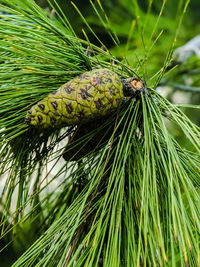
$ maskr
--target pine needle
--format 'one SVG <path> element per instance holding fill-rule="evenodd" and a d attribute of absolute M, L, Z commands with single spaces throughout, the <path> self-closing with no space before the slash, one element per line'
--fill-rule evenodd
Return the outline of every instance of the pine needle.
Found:
<path fill-rule="evenodd" d="M 0 76 L 0 137 L 0 175 L 8 176 L 2 192 L 3 213 L 1 223 L 2 240 L 11 237 L 1 250 L 10 246 L 21 248 L 22 255 L 13 263 L 12 267 L 35 266 L 149 266 L 199 266 L 200 192 L 200 128 L 191 121 L 181 109 L 184 105 L 173 105 L 153 88 L 149 88 L 137 98 L 125 101 L 118 111 L 104 121 L 100 126 L 71 143 L 68 153 L 69 159 L 52 174 L 44 169 L 49 165 L 59 162 L 65 147 L 71 136 L 75 136 L 78 127 L 66 127 L 61 130 L 45 130 L 29 129 L 24 122 L 24 116 L 30 107 L 55 89 L 75 76 L 93 68 L 108 67 L 120 75 L 126 77 L 139 74 L 106 51 L 92 44 L 86 33 L 86 41 L 78 38 L 67 18 L 56 0 L 48 1 L 56 10 L 57 18 L 53 17 L 31 0 L 17 0 L 13 1 L 3 0 L 0 5 L 0 41 L 1 53 Z M 111 38 L 118 44 L 118 39 L 100 1 L 97 6 L 91 2 L 93 9 Z M 149 58 L 152 49 L 161 36 L 161 32 L 157 30 L 162 14 L 159 14 L 150 34 L 151 37 L 156 36 L 156 40 L 149 40 L 148 48 L 143 38 L 144 47 Z M 190 149 L 185 149 L 170 132 L 168 127 L 171 122 L 179 128 L 190 144 Z M 162 69 L 154 74 L 152 80 L 157 84 L 162 77 L 170 61 L 175 41 L 171 45 Z M 100 138 L 96 145 L 83 156 L 78 157 L 82 147 L 87 147 L 96 135 L 102 135 L 103 130 L 106 134 Z M 74 3 L 75 8 L 94 36 L 103 43 Z M 179 6 L 180 24 L 189 2 L 187 0 L 184 6 Z M 133 1 L 137 15 L 143 17 L 144 13 L 140 8 L 137 1 Z M 152 6 L 150 2 L 144 26 L 148 27 Z M 10 212 L 14 194 L 17 190 L 15 213 Z M 142 22 L 138 16 L 136 20 L 139 26 L 141 36 L 145 32 Z M 93 56 L 88 56 L 86 52 L 89 45 Z M 57 181 L 54 191 L 50 186 Z M 199 108 L 189 104 L 187 108 Z M 160 10 L 164 11 L 166 0 Z M 141 65 L 146 61 L 143 57 Z"/>

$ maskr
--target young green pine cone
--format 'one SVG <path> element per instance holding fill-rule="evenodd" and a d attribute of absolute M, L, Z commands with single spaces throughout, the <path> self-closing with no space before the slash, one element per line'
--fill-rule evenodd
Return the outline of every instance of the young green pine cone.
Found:
<path fill-rule="evenodd" d="M 40 101 L 29 110 L 25 119 L 26 124 L 42 128 L 55 127 L 56 128 L 69 125 L 75 125 L 81 123 L 87 123 L 87 122 L 107 115 L 113 112 L 121 104 L 122 100 L 126 97 L 134 96 L 137 92 L 141 92 L 144 87 L 144 85 L 142 81 L 136 78 L 120 79 L 118 75 L 109 69 L 97 69 L 87 72 L 86 72 L 63 85 L 57 90 L 48 95 L 47 97 Z"/>

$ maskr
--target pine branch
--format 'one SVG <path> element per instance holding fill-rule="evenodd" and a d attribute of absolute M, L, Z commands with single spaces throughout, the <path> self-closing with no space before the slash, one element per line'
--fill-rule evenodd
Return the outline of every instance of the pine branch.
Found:
<path fill-rule="evenodd" d="M 0 5 L 1 15 L 0 45 L 2 49 L 0 71 L 0 119 L 1 139 L 0 157 L 1 175 L 9 175 L 2 194 L 3 212 L 1 229 L 2 239 L 10 237 L 5 247 L 13 240 L 13 247 L 20 244 L 22 255 L 16 259 L 12 266 L 75 266 L 144 266 L 199 266 L 199 244 L 200 214 L 199 210 L 200 164 L 200 128 L 190 121 L 178 106 L 172 104 L 151 88 L 128 101 L 125 98 L 116 116 L 116 112 L 96 124 L 85 134 L 78 134 L 82 126 L 73 126 L 60 129 L 39 130 L 25 126 L 24 119 L 26 111 L 34 104 L 75 76 L 93 68 L 107 67 L 122 77 L 139 76 L 139 70 L 145 78 L 152 77 L 151 82 L 160 80 L 170 60 L 174 43 L 169 44 L 169 51 L 163 66 L 151 75 L 146 71 L 152 50 L 161 37 L 159 25 L 163 13 L 153 16 L 152 7 L 149 3 L 147 15 L 140 8 L 138 2 L 134 1 L 134 8 L 128 5 L 129 1 L 120 1 L 124 11 L 127 5 L 131 14 L 137 15 L 136 20 L 142 40 L 136 39 L 143 45 L 144 53 L 136 72 L 128 66 L 126 61 L 122 62 L 106 51 L 91 43 L 85 29 L 85 40 L 79 39 L 56 0 L 50 2 L 56 9 L 57 18 L 53 17 L 30 0 L 17 0 L 13 1 L 3 0 Z M 111 38 L 117 42 L 116 34 L 112 30 L 112 25 L 105 13 L 99 0 L 98 7 L 92 3 L 95 12 Z M 181 146 L 167 128 L 172 123 L 179 127 L 190 144 L 190 149 Z M 61 161 L 61 156 L 67 144 L 64 156 L 66 160 L 52 175 L 52 169 L 45 171 L 47 164 L 54 164 Z M 18 189 L 16 208 L 14 213 L 10 213 L 14 192 Z M 189 1 L 184 6 L 180 5 L 176 16 L 182 19 Z M 102 42 L 78 8 L 76 8 L 91 32 Z M 153 6 L 164 12 L 166 2 L 161 6 Z M 53 182 L 57 182 L 55 190 L 49 191 Z M 91 57 L 86 53 L 88 45 L 92 53 Z M 72 135 L 73 140 L 67 145 Z M 62 140 L 63 144 L 58 147 Z"/>

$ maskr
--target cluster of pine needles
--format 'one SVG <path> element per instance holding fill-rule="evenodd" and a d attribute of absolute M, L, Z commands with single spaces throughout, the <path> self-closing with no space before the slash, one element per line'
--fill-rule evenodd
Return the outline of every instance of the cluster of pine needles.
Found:
<path fill-rule="evenodd" d="M 1 197 L 1 240 L 3 245 L 0 249 L 2 254 L 11 247 L 18 256 L 12 266 L 168 266 L 200 266 L 200 193 L 200 128 L 196 125 L 182 112 L 181 107 L 170 103 L 155 90 L 148 87 L 148 93 L 141 93 L 139 98 L 126 101 L 118 111 L 108 118 L 98 128 L 77 140 L 72 148 L 90 145 L 90 140 L 100 133 L 99 140 L 104 139 L 97 149 L 88 150 L 88 153 L 76 160 L 70 159 L 48 180 L 50 171 L 43 175 L 48 164 L 53 162 L 53 168 L 60 159 L 66 146 L 58 146 L 62 140 L 71 140 L 77 129 L 76 127 L 67 127 L 55 130 L 30 129 L 24 122 L 25 114 L 29 108 L 64 83 L 83 72 L 96 68 L 109 68 L 124 77 L 135 76 L 134 70 L 118 60 L 105 48 L 91 44 L 85 33 L 85 41 L 77 37 L 66 17 L 55 0 L 49 1 L 56 11 L 56 17 L 42 9 L 32 0 L 17 0 L 13 1 L 3 0 L 0 5 L 0 137 L 0 176 L 7 176 Z M 179 127 L 190 143 L 190 151 L 180 145 L 166 127 L 170 122 Z M 52 191 L 51 185 L 56 180 L 60 181 Z M 103 139 L 104 131 L 109 131 L 110 135 Z M 15 212 L 10 208 L 16 200 Z M 102 10 L 102 4 L 97 0 L 100 10 Z M 92 30 L 83 17 L 83 19 L 90 31 Z M 92 55 L 87 56 L 88 47 Z M 156 77 L 160 79 L 161 70 Z"/>

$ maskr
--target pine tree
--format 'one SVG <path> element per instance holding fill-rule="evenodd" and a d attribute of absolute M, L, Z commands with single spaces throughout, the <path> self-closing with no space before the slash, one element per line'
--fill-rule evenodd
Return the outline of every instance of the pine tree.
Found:
<path fill-rule="evenodd" d="M 129 16 L 134 14 L 134 19 L 131 24 L 126 47 L 119 43 L 123 36 L 119 26 L 112 27 L 112 23 L 106 14 L 100 1 L 90 2 L 98 22 L 84 16 L 74 2 L 71 7 L 76 10 L 84 25 L 82 37 L 73 30 L 72 25 L 56 0 L 48 1 L 55 14 L 41 8 L 32 0 L 2 0 L 0 6 L 0 51 L 1 55 L 0 76 L 0 175 L 7 178 L 1 196 L 1 254 L 3 259 L 5 252 L 13 267 L 33 266 L 200 266 L 199 244 L 200 214 L 199 206 L 200 202 L 199 188 L 200 184 L 200 128 L 183 113 L 182 106 L 171 103 L 156 90 L 171 63 L 172 55 L 178 33 L 189 1 L 180 1 L 176 11 L 176 19 L 167 28 L 176 31 L 168 32 L 167 44 L 160 26 L 164 20 L 169 22 L 169 17 L 163 18 L 162 13 L 166 10 L 166 1 L 159 7 L 150 0 L 147 6 L 147 11 L 136 1 L 119 1 L 122 15 Z M 64 84 L 88 71 L 107 68 L 123 80 L 134 76 L 144 82 L 146 88 L 136 96 L 126 99 L 110 114 L 104 117 L 96 118 L 89 124 L 78 124 L 61 127 L 38 128 L 27 125 L 25 119 L 28 110 Z M 189 146 L 185 146 L 178 141 L 170 130 L 171 125 L 178 128 L 186 138 Z M 101 32 L 107 34 L 112 46 L 105 45 L 94 28 L 101 24 Z M 165 45 L 167 49 L 160 48 L 165 55 L 164 59 L 154 58 L 159 49 L 155 49 L 158 42 Z M 129 53 L 132 43 L 137 46 L 137 56 Z M 113 45 L 118 49 L 115 57 Z M 132 36 L 135 29 L 136 39 Z M 117 13 L 116 5 L 113 10 Z"/>

